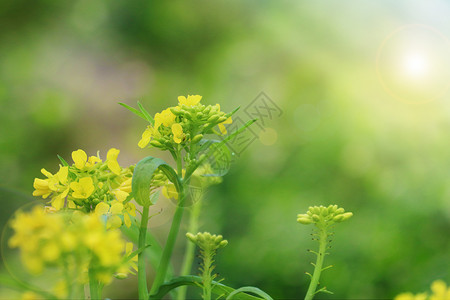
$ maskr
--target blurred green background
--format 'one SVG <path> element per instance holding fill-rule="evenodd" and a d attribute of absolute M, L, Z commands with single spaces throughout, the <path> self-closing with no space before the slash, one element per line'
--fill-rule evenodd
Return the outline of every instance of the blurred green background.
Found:
<path fill-rule="evenodd" d="M 32 183 L 42 167 L 52 172 L 57 170 L 57 153 L 69 160 L 72 151 L 81 148 L 92 154 L 99 150 L 104 157 L 110 147 L 120 148 L 119 162 L 123 165 L 134 164 L 147 155 L 168 155 L 138 148 L 137 143 L 146 123 L 117 104 L 122 102 L 135 106 L 139 99 L 153 114 L 176 104 L 178 95 L 203 94 L 203 104 L 220 103 L 224 111 L 248 106 L 263 90 L 283 112 L 267 121 L 264 133 L 256 125 L 252 127 L 258 138 L 239 154 L 222 184 L 212 188 L 206 193 L 200 229 L 224 235 L 230 244 L 219 253 L 217 270 L 228 284 L 235 287 L 253 285 L 264 290 L 276 299 L 302 299 L 310 282 L 304 271 L 312 271 L 313 256 L 305 250 L 318 246 L 310 239 L 311 228 L 296 223 L 296 213 L 305 213 L 309 205 L 337 204 L 355 213 L 351 220 L 338 226 L 327 262 L 336 266 L 323 274 L 322 283 L 336 295 L 319 295 L 324 299 L 375 299 L 390 298 L 403 291 L 421 292 L 426 290 L 434 279 L 450 280 L 450 135 L 450 94 L 447 90 L 450 76 L 450 3 L 443 1 L 321 1 L 149 1 L 99 0 L 67 1 L 41 0 L 5 0 L 0 2 L 0 220 L 2 228 L 15 210 L 32 201 Z M 114 283 L 105 295 L 114 298 L 135 298 L 136 279 Z M 170 221 L 168 213 L 154 218 L 151 230 L 163 241 Z M 185 242 L 182 233 L 176 255 L 182 255 Z M 12 292 L 0 288 L 0 298 L 14 297 Z M 238 116 L 248 118 L 242 109 Z M 179 259 L 174 261 L 176 270 L 180 265 Z M 2 260 L 15 260 L 10 255 Z M 167 204 L 164 211 L 174 209 Z M 198 291 L 189 291 L 194 298 Z"/>

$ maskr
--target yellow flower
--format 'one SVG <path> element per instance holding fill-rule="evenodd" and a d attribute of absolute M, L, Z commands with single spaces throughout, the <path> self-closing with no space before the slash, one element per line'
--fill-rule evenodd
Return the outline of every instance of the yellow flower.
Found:
<path fill-rule="evenodd" d="M 40 179 L 39 178 L 35 178 L 34 181 L 33 186 L 35 189 L 35 191 L 33 191 L 33 196 L 42 196 L 45 200 L 52 192 L 53 191 L 49 188 L 49 184 L 48 180 Z"/>
<path fill-rule="evenodd" d="M 122 214 L 122 213 L 124 206 L 123 204 L 115 200 L 111 202 L 111 206 L 104 202 L 101 202 L 97 205 L 95 209 L 95 213 L 100 216 L 105 215 L 107 216 L 107 223 L 106 225 L 107 229 L 112 228 L 117 228 L 121 226 L 122 225 L 122 221 L 120 217 L 117 215 Z"/>
<path fill-rule="evenodd" d="M 170 108 L 164 110 L 160 113 L 156 113 L 154 118 L 155 122 L 154 127 L 156 129 L 158 129 L 161 124 L 165 126 L 165 127 L 169 127 L 174 123 L 176 116 L 171 112 Z"/>
<path fill-rule="evenodd" d="M 197 95 L 188 95 L 187 99 L 185 96 L 179 96 L 178 99 L 180 105 L 193 106 L 197 104 L 201 101 L 202 97 L 203 96 Z"/>
<path fill-rule="evenodd" d="M 150 127 L 152 126 L 148 126 L 144 132 L 143 131 L 142 137 L 138 144 L 139 147 L 142 148 L 146 147 L 150 141 L 153 134 L 153 128 Z"/>
<path fill-rule="evenodd" d="M 182 126 L 178 123 L 176 123 L 172 125 L 173 140 L 177 143 L 181 143 L 183 138 L 184 138 L 183 130 Z"/>
<path fill-rule="evenodd" d="M 120 165 L 118 164 L 117 159 L 118 155 L 120 152 L 120 150 L 113 148 L 112 148 L 108 151 L 107 156 L 107 163 L 108 167 L 111 171 L 117 175 L 120 175 L 121 171 Z"/>
<path fill-rule="evenodd" d="M 91 177 L 84 177 L 79 180 L 79 182 L 71 182 L 70 184 L 70 188 L 74 191 L 72 194 L 73 197 L 79 199 L 85 199 L 89 197 L 93 192 L 95 188 L 93 184 L 93 181 Z"/>
<path fill-rule="evenodd" d="M 430 300 L 450 300 L 450 287 L 447 288 L 447 286 L 445 282 L 441 280 L 437 280 L 432 283 L 431 288 L 431 289 L 433 293 L 430 297 Z"/>
<path fill-rule="evenodd" d="M 72 158 L 75 164 L 75 167 L 81 170 L 85 167 L 91 167 L 95 165 L 97 163 L 102 163 L 101 159 L 95 156 L 90 156 L 88 160 L 87 155 L 83 150 L 79 149 L 77 150 L 72 152 Z"/>
<path fill-rule="evenodd" d="M 35 189 L 33 192 L 33 196 L 41 196 L 45 199 L 53 192 L 60 192 L 66 186 L 64 186 L 67 182 L 68 171 L 68 167 L 64 167 L 60 166 L 60 170 L 54 175 L 49 172 L 43 168 L 41 169 L 41 173 L 48 177 L 44 179 L 35 178 L 33 185 Z M 64 197 L 68 194 L 65 195 Z"/>

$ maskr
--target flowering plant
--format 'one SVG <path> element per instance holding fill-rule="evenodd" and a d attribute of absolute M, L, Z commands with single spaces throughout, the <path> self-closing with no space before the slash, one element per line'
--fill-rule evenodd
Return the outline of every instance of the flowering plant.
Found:
<path fill-rule="evenodd" d="M 170 153 L 174 161 L 175 168 L 160 158 L 147 156 L 135 165 L 121 167 L 118 162 L 119 149 L 109 149 L 104 162 L 98 153 L 90 157 L 81 148 L 72 152 L 72 165 L 59 155 L 60 164 L 58 171 L 54 174 L 42 168 L 43 177 L 34 179 L 34 195 L 43 199 L 42 206 L 36 206 L 29 211 L 19 210 L 8 225 L 14 231 L 8 242 L 9 247 L 20 250 L 21 261 L 30 274 L 40 275 L 49 267 L 60 271 L 59 280 L 50 288 L 44 289 L 22 280 L 0 277 L 0 282 L 24 292 L 24 298 L 66 299 L 71 298 L 102 299 L 103 287 L 116 279 L 122 279 L 137 273 L 139 299 L 161 299 L 168 294 L 179 300 L 186 300 L 186 286 L 197 286 L 202 290 L 201 297 L 206 300 L 214 298 L 237 299 L 273 299 L 267 293 L 255 287 L 243 287 L 235 289 L 224 284 L 215 272 L 214 258 L 218 250 L 224 248 L 229 242 L 222 237 L 208 232 L 198 233 L 202 198 L 188 203 L 188 198 L 194 185 L 199 185 L 203 188 L 219 183 L 226 170 L 220 170 L 221 166 L 216 165 L 217 156 L 221 154 L 221 159 L 229 160 L 231 155 L 226 143 L 241 133 L 256 120 L 251 120 L 234 132 L 227 132 L 227 125 L 233 122 L 232 116 L 238 109 L 228 113 L 221 111 L 220 105 L 203 105 L 200 95 L 178 96 L 178 104 L 152 116 L 139 102 L 137 109 L 121 103 L 126 108 L 148 122 L 137 145 L 141 148 L 156 148 Z M 308 250 L 316 254 L 317 258 L 311 280 L 305 299 L 312 299 L 319 292 L 332 293 L 325 287 L 317 289 L 322 271 L 331 267 L 323 267 L 332 228 L 338 223 L 348 220 L 353 214 L 335 205 L 310 207 L 307 213 L 298 215 L 297 221 L 303 225 L 314 224 L 317 230 L 313 235 L 320 242 L 318 251 Z M 163 248 L 146 229 L 151 218 L 149 209 L 157 201 L 160 189 L 164 196 L 171 199 L 177 204 L 168 236 Z M 185 209 L 191 205 L 187 236 L 188 242 L 180 275 L 176 277 L 171 268 L 171 259 Z M 200 248 L 201 263 L 199 276 L 191 275 L 195 246 Z M 149 262 L 157 272 L 149 289 L 146 271 Z M 440 282 L 432 287 L 436 295 L 449 294 Z M 414 299 L 405 293 L 397 299 Z"/>

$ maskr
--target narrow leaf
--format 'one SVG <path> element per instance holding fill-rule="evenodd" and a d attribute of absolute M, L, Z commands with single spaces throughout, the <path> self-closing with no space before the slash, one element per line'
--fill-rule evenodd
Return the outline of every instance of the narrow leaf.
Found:
<path fill-rule="evenodd" d="M 268 300 L 273 300 L 273 298 L 271 297 L 266 293 L 258 288 L 254 287 L 242 287 L 230 293 L 226 299 L 226 300 L 230 300 L 236 298 L 234 297 L 240 293 L 251 293 L 255 294 L 259 296 L 263 299 Z"/>
<path fill-rule="evenodd" d="M 138 100 L 138 105 L 140 110 L 145 117 L 148 121 L 149 123 L 150 121 L 150 124 L 154 125 L 155 122 L 153 118 L 142 105 Z"/>
<path fill-rule="evenodd" d="M 69 166 L 69 164 L 63 159 L 65 158 L 63 158 L 59 155 L 57 155 L 58 159 L 60 160 L 64 167 L 65 166 Z"/>
<path fill-rule="evenodd" d="M 120 105 L 124 107 L 133 113 L 145 120 L 146 120 L 148 119 L 144 116 L 145 115 L 136 109 L 126 104 L 122 103 L 117 103 Z"/>

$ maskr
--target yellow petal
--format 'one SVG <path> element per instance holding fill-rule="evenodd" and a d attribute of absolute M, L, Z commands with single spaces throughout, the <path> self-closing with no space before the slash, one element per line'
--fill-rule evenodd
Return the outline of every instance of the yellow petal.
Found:
<path fill-rule="evenodd" d="M 57 175 L 60 183 L 62 184 L 66 184 L 67 182 L 68 171 L 69 167 L 65 166 L 66 167 L 60 167 L 60 169 L 56 175 Z"/>
<path fill-rule="evenodd" d="M 183 131 L 182 126 L 178 123 L 176 123 L 172 125 L 172 132 L 174 136 L 173 137 L 174 141 L 179 144 L 180 143 L 181 143 L 183 136 Z"/>
<path fill-rule="evenodd" d="M 57 210 L 61 210 L 64 206 L 65 199 L 59 195 L 52 199 L 51 205 Z"/>
<path fill-rule="evenodd" d="M 130 194 L 121 190 L 117 190 L 112 192 L 115 196 L 118 201 L 121 202 L 123 202 L 128 196 Z"/>
<path fill-rule="evenodd" d="M 152 130 L 148 128 L 143 132 L 141 139 L 138 144 L 138 145 L 140 148 L 144 148 L 150 142 L 152 135 Z"/>
<path fill-rule="evenodd" d="M 49 178 L 53 177 L 53 174 L 52 174 L 45 169 L 43 168 L 42 167 L 41 172 L 42 174 Z"/>
<path fill-rule="evenodd" d="M 115 148 L 112 148 L 108 151 L 107 156 L 107 163 L 108 167 L 111 171 L 117 175 L 120 175 L 121 169 L 117 161 L 118 154 L 120 153 L 120 150 L 119 150 Z"/>
<path fill-rule="evenodd" d="M 91 177 L 84 177 L 79 180 L 79 182 L 82 186 L 83 190 L 85 191 L 86 197 L 86 198 L 90 196 L 93 192 L 95 188 L 93 184 L 93 181 Z"/>
<path fill-rule="evenodd" d="M 119 202 L 115 202 L 115 203 L 111 205 L 111 209 L 110 210 L 111 214 L 116 215 L 116 214 L 120 214 L 123 210 L 123 204 Z"/>
<path fill-rule="evenodd" d="M 81 169 L 79 170 L 83 169 L 86 163 L 87 159 L 87 155 L 83 150 L 79 149 L 77 150 L 72 152 L 72 158 L 75 164 L 76 168 Z"/>
<path fill-rule="evenodd" d="M 128 213 L 124 214 L 124 222 L 127 228 L 130 228 L 131 224 L 131 220 L 128 214 L 126 214 Z"/>
<path fill-rule="evenodd" d="M 192 95 L 188 96 L 188 99 L 189 105 L 193 106 L 197 104 L 201 101 L 202 97 L 203 96 L 197 95 Z"/>
<path fill-rule="evenodd" d="M 114 228 L 112 229 L 119 228 L 122 224 L 122 220 L 116 215 L 112 215 L 114 216 L 109 217 L 106 225 L 107 229 Z"/>
<path fill-rule="evenodd" d="M 104 202 L 100 202 L 95 208 L 95 213 L 98 215 L 102 215 L 107 214 L 110 208 L 110 206 Z"/>

